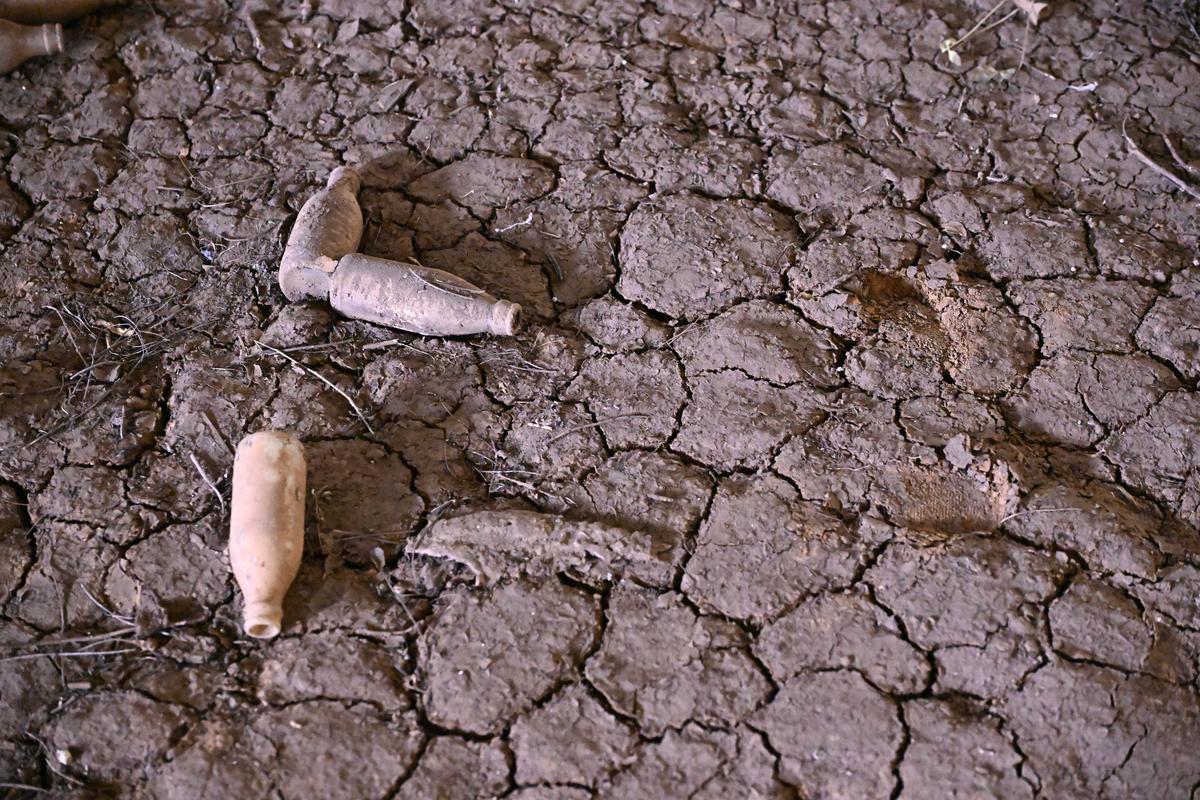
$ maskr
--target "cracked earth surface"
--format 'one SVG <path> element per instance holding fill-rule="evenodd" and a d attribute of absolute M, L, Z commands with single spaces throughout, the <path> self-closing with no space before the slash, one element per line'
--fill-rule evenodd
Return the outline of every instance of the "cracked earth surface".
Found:
<path fill-rule="evenodd" d="M 1162 132 L 1200 156 L 1200 45 L 1169 3 L 1059 2 L 1029 35 L 1024 67 L 1007 80 L 1027 31 L 1016 18 L 971 40 L 957 68 L 936 54 L 940 41 L 966 30 L 990 5 L 940 0 L 823 3 L 354 0 L 285 3 L 151 0 L 71 25 L 68 52 L 0 79 L 0 782 L 74 796 L 340 798 L 1196 798 L 1200 791 L 1200 393 L 1200 275 L 1194 205 L 1128 154 L 1121 130 L 1163 161 Z M 531 322 L 516 339 L 428 340 L 338 318 L 321 304 L 285 304 L 273 273 L 295 209 L 339 163 L 362 165 L 366 253 L 447 269 L 524 306 Z M 231 446 L 264 426 L 295 430 L 309 453 L 308 555 L 287 600 L 284 633 L 267 644 L 244 639 L 225 551 Z"/>

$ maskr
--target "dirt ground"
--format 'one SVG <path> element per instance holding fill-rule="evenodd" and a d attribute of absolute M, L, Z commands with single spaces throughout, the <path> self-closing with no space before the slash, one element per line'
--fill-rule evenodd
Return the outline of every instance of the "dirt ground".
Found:
<path fill-rule="evenodd" d="M 415 0 L 241 3 L 152 0 L 69 25 L 67 53 L 0 78 L 0 776 L 10 797 L 301 798 L 1186 798 L 1200 797 L 1200 393 L 1198 205 L 1134 156 L 1122 133 L 1150 159 L 1200 184 L 1168 151 L 1200 162 L 1200 46 L 1183 8 L 1167 2 L 1053 2 L 1035 26 L 1021 13 L 941 53 L 991 6 L 951 0 L 825 2 Z M 426 339 L 336 317 L 324 304 L 286 304 L 274 274 L 296 208 L 343 162 L 363 168 L 364 252 L 449 270 L 525 307 L 528 325 L 517 338 Z M 310 464 L 307 558 L 288 598 L 283 635 L 267 644 L 244 637 L 226 554 L 231 449 L 246 432 L 285 427 L 305 440 Z"/>

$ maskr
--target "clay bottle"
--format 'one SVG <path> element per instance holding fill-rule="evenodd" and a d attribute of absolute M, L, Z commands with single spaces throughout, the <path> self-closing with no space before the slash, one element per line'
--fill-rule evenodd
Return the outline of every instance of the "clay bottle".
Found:
<path fill-rule="evenodd" d="M 0 18 L 24 24 L 37 24 L 69 21 L 104 8 L 123 4 L 128 0 L 0 0 Z"/>
<path fill-rule="evenodd" d="M 231 567 L 244 596 L 244 631 L 256 638 L 273 638 L 281 631 L 283 599 L 298 570 L 303 549 L 306 465 L 302 444 L 286 431 L 268 430 L 247 436 L 238 445 L 234 459 L 229 551 Z"/>
<path fill-rule="evenodd" d="M 27 60 L 38 56 L 59 54 L 63 51 L 63 39 L 62 26 L 57 24 L 51 25 L 27 26 L 0 19 L 0 75 L 9 72 Z"/>
<path fill-rule="evenodd" d="M 290 301 L 327 299 L 329 290 L 329 278 L 341 257 L 356 250 L 363 232 L 362 214 L 357 199 L 360 181 L 357 171 L 349 167 L 338 167 L 329 176 L 326 187 L 307 200 L 300 210 L 286 245 L 281 262 L 279 281 L 283 293 Z"/>
<path fill-rule="evenodd" d="M 520 306 L 504 300 L 499 300 L 465 280 L 444 271 L 352 253 L 339 260 L 330 285 L 330 303 L 340 314 L 424 335 L 448 336 L 487 333 L 506 336 L 514 334 L 520 318 Z"/>

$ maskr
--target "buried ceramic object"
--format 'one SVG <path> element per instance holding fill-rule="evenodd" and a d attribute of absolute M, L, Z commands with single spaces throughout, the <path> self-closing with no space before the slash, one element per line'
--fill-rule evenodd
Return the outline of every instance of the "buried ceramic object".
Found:
<path fill-rule="evenodd" d="M 27 26 L 0 19 L 0 75 L 9 72 L 31 58 L 53 55 L 63 52 L 63 37 L 62 26 L 58 24 Z"/>
<path fill-rule="evenodd" d="M 0 0 L 0 18 L 28 25 L 47 23 L 59 23 L 69 21 L 104 8 L 125 4 L 128 0 Z"/>
<path fill-rule="evenodd" d="M 280 265 L 279 281 L 282 291 L 290 301 L 323 300 L 328 296 L 330 276 L 343 256 L 356 250 L 363 232 L 362 212 L 356 197 L 361 183 L 357 171 L 350 167 L 339 167 L 330 174 L 326 186 L 306 201 L 300 210 L 287 242 Z"/>
<path fill-rule="evenodd" d="M 445 336 L 485 333 L 507 336 L 514 335 L 519 322 L 521 307 L 514 303 L 496 298 L 471 283 L 445 271 L 358 254 L 349 254 L 342 258 L 332 276 L 329 299 L 334 309 L 348 317 L 369 321 L 419 334 Z"/>
<path fill-rule="evenodd" d="M 303 445 L 293 435 L 284 431 L 268 430 L 247 436 L 238 445 L 234 461 L 229 550 L 231 566 L 244 598 L 244 631 L 256 638 L 274 638 L 281 629 L 283 599 L 298 570 L 303 549 L 306 467 Z"/>

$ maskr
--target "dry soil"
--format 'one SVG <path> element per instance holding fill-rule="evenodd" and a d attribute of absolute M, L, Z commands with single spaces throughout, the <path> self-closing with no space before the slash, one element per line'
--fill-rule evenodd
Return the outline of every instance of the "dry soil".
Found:
<path fill-rule="evenodd" d="M 1020 13 L 943 54 L 939 43 L 967 31 L 991 4 L 937 0 L 810 3 L 664 0 L 150 1 L 68 25 L 68 51 L 0 79 L 0 779 L 11 797 L 270 798 L 1082 798 L 1189 800 L 1200 792 L 1200 393 L 1200 283 L 1195 202 L 1132 155 L 1130 145 L 1197 185 L 1183 162 L 1200 159 L 1200 44 L 1184 7 L 1170 2 L 1053 2 L 1035 27 Z M 274 276 L 295 209 L 339 163 L 362 166 L 366 253 L 449 270 L 525 307 L 529 324 L 517 338 L 425 339 L 338 318 L 323 304 L 286 304 Z M 295 430 L 310 453 L 308 555 L 287 603 L 284 634 L 268 644 L 244 638 L 225 552 L 231 450 L 242 435 L 268 426 Z"/>

